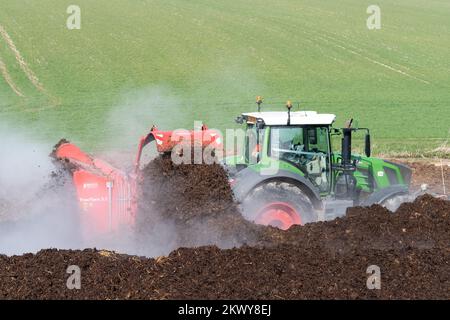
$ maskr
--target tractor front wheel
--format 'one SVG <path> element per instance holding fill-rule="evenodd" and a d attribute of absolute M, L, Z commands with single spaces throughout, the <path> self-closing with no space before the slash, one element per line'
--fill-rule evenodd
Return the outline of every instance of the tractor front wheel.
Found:
<path fill-rule="evenodd" d="M 242 208 L 243 214 L 245 218 L 258 224 L 276 227 L 283 230 L 287 230 L 293 225 L 303 225 L 307 223 L 317 221 L 317 216 L 309 199 L 299 187 L 285 182 L 272 182 L 255 188 L 244 201 Z"/>

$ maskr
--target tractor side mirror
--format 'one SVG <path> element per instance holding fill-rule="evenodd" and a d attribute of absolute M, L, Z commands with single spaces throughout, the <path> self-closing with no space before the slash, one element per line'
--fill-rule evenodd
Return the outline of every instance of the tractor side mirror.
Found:
<path fill-rule="evenodd" d="M 260 130 L 264 129 L 265 124 L 264 121 L 258 120 L 256 123 L 257 128 Z"/>
<path fill-rule="evenodd" d="M 367 157 L 370 157 L 371 155 L 371 137 L 369 133 L 368 132 L 365 136 L 365 153 Z"/>

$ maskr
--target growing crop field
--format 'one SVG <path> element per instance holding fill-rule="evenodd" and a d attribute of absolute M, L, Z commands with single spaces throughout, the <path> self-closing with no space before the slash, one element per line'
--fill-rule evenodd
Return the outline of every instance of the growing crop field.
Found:
<path fill-rule="evenodd" d="M 257 94 L 265 97 L 264 109 L 281 110 L 287 98 L 300 103 L 298 108 L 338 114 L 338 126 L 350 117 L 358 119 L 358 125 L 372 128 L 375 154 L 447 156 L 450 133 L 450 2 L 445 0 L 379 0 L 382 20 L 381 30 L 369 30 L 365 24 L 369 14 L 365 11 L 372 1 L 348 0 L 229 0 L 143 0 L 137 1 L 75 0 L 0 0 L 0 125 L 11 131 L 23 132 L 38 140 L 55 142 L 62 137 L 69 138 L 90 151 L 112 148 L 134 148 L 139 138 L 153 123 L 164 129 L 191 128 L 194 120 L 201 120 L 213 127 L 221 129 L 236 127 L 233 120 L 238 113 L 255 109 L 254 99 Z M 70 30 L 66 27 L 67 7 L 76 3 L 81 9 L 81 30 Z"/>

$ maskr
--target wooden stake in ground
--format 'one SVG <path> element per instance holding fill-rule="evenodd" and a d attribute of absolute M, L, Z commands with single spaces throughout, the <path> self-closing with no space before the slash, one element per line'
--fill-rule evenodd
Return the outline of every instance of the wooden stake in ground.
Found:
<path fill-rule="evenodd" d="M 442 181 L 443 187 L 443 192 L 446 197 L 446 190 L 445 179 L 444 170 L 442 158 L 441 160 L 440 158 L 441 168 Z"/>

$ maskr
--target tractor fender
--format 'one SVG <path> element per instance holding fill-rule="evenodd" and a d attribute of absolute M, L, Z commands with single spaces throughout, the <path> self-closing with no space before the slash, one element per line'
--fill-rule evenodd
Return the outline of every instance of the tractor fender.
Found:
<path fill-rule="evenodd" d="M 363 202 L 363 206 L 370 206 L 374 204 L 378 204 L 381 203 L 394 195 L 407 194 L 409 193 L 409 190 L 407 186 L 403 185 L 394 185 L 380 190 L 372 194 Z"/>
<path fill-rule="evenodd" d="M 263 175 L 249 168 L 245 168 L 238 173 L 234 178 L 233 191 L 235 198 L 238 202 L 242 202 L 253 189 L 264 184 L 276 181 L 281 181 L 290 183 L 300 188 L 310 199 L 314 207 L 318 209 L 322 207 L 322 203 L 318 189 L 306 178 L 300 175 L 284 170 L 279 170 L 276 174 L 268 176 Z"/>

